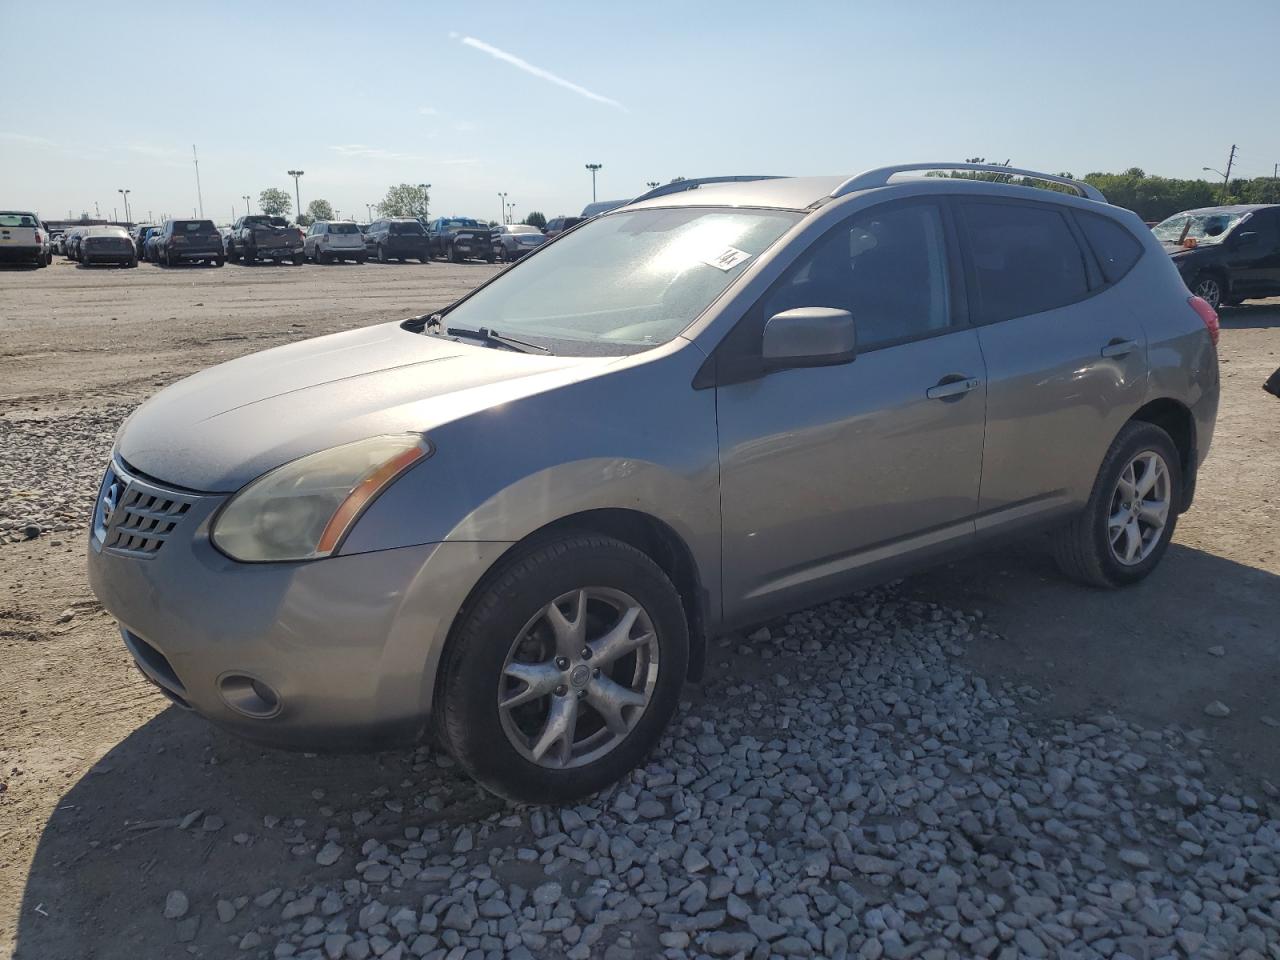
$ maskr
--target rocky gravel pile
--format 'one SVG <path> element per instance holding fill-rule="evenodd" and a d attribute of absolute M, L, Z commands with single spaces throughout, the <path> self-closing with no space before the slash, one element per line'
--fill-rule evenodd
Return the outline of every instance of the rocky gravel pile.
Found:
<path fill-rule="evenodd" d="M 0 436 L 4 454 L 0 459 L 0 543 L 34 539 L 42 534 L 85 530 L 109 456 L 115 432 L 136 403 L 93 403 L 75 414 L 8 413 L 0 417 Z"/>
<path fill-rule="evenodd" d="M 315 806 L 244 826 L 194 811 L 184 829 L 236 832 L 237 844 L 280 843 L 280 856 L 308 866 L 305 884 L 282 888 L 260 871 L 244 874 L 243 886 L 201 903 L 180 890 L 155 892 L 154 909 L 172 921 L 174 938 L 220 955 L 262 958 L 489 960 L 500 958 L 904 958 L 1280 958 L 1280 805 L 1275 787 L 1262 781 L 1253 792 L 1213 784 L 1210 754 L 1197 731 L 1148 730 L 1110 716 L 1051 722 L 1034 719 L 1035 690 L 992 686 L 963 667 L 960 654 L 987 636 L 980 617 L 907 600 L 889 588 L 805 611 L 749 637 L 716 642 L 708 682 L 695 702 L 686 703 L 653 760 L 625 782 L 586 802 L 560 809 L 491 805 L 489 815 L 452 816 L 450 806 L 471 789 L 429 748 L 401 755 L 400 784 L 348 802 L 316 791 Z"/>

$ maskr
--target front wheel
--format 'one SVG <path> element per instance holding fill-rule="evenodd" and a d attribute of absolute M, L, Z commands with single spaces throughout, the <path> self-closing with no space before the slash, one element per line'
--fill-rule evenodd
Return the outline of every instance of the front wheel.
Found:
<path fill-rule="evenodd" d="M 302 266 L 305 260 L 303 253 L 300 253 L 293 255 L 292 260 L 293 265 L 298 266 Z"/>
<path fill-rule="evenodd" d="M 1069 577 L 1094 586 L 1112 588 L 1132 584 L 1146 577 L 1159 563 L 1174 533 L 1182 496 L 1182 474 L 1179 453 L 1169 434 L 1159 427 L 1142 421 L 1131 421 L 1123 427 L 1106 454 L 1085 509 L 1055 535 L 1054 548 L 1058 567 Z"/>
<path fill-rule="evenodd" d="M 1201 273 L 1195 279 L 1192 285 L 1192 292 L 1203 299 L 1216 311 L 1224 303 L 1225 294 L 1222 284 L 1218 277 L 1213 274 Z"/>
<path fill-rule="evenodd" d="M 386 255 L 385 249 L 381 244 L 377 248 L 377 258 L 379 262 L 384 264 L 388 263 L 388 259 Z"/>
<path fill-rule="evenodd" d="M 593 793 L 614 782 L 642 761 L 658 742 L 677 705 L 690 658 L 688 628 L 678 591 L 648 555 L 616 539 L 586 533 L 544 543 L 505 562 L 467 605 L 450 638 L 442 663 L 434 723 L 444 744 L 465 770 L 485 788 L 505 798 L 532 803 L 559 803 Z"/>

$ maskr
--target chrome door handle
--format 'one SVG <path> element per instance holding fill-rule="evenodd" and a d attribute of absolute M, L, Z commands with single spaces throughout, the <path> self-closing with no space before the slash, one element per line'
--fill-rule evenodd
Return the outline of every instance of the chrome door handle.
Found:
<path fill-rule="evenodd" d="M 1135 349 L 1137 345 L 1136 341 L 1116 338 L 1112 340 L 1105 346 L 1100 351 L 1102 357 L 1107 358 L 1116 358 L 1125 357 Z"/>
<path fill-rule="evenodd" d="M 929 399 L 946 399 L 960 396 L 966 394 L 981 385 L 981 380 L 977 378 L 956 378 L 941 382 L 927 390 L 925 395 Z"/>

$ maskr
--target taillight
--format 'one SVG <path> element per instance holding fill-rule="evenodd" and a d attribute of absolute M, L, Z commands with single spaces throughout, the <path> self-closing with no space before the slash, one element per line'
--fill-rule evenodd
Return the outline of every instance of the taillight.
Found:
<path fill-rule="evenodd" d="M 39 244 L 43 242 L 42 234 L 37 230 L 34 238 L 36 243 Z"/>
<path fill-rule="evenodd" d="M 1188 303 L 1199 316 L 1209 332 L 1212 341 L 1215 346 L 1219 343 L 1220 327 L 1218 315 L 1211 305 L 1205 300 L 1198 296 L 1193 296 L 1188 299 Z"/>

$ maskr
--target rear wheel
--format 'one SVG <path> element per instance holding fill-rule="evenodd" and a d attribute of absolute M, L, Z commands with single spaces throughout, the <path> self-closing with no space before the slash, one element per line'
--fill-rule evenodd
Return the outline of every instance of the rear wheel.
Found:
<path fill-rule="evenodd" d="M 292 263 L 296 266 L 300 266 L 304 264 L 305 258 L 302 253 L 297 253 L 292 258 Z"/>
<path fill-rule="evenodd" d="M 462 262 L 462 258 L 454 246 L 451 244 L 448 249 L 447 259 L 456 264 Z"/>
<path fill-rule="evenodd" d="M 224 267 L 225 257 L 220 256 L 213 261 L 213 265 L 218 268 Z"/>
<path fill-rule="evenodd" d="M 1056 534 L 1054 545 L 1056 563 L 1067 576 L 1097 587 L 1119 587 L 1144 579 L 1159 563 L 1175 530 L 1183 489 L 1179 452 L 1166 431 L 1143 421 L 1131 421 L 1124 426 L 1106 454 L 1085 509 Z"/>
<path fill-rule="evenodd" d="M 1223 286 L 1218 276 L 1208 273 L 1201 273 L 1194 280 L 1192 286 L 1192 292 L 1206 301 L 1215 311 L 1223 304 L 1225 296 Z"/>
<path fill-rule="evenodd" d="M 688 630 L 678 592 L 660 568 L 645 554 L 613 538 L 581 533 L 527 550 L 501 566 L 468 604 L 452 634 L 442 663 L 434 723 L 445 745 L 470 775 L 497 795 L 532 803 L 561 802 L 593 793 L 615 781 L 643 760 L 659 739 L 677 705 L 688 664 Z"/>
<path fill-rule="evenodd" d="M 377 248 L 377 258 L 379 262 L 385 264 L 389 262 L 383 245 L 379 244 Z"/>

